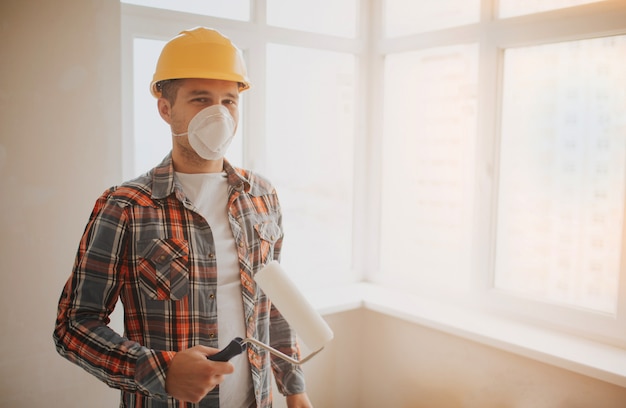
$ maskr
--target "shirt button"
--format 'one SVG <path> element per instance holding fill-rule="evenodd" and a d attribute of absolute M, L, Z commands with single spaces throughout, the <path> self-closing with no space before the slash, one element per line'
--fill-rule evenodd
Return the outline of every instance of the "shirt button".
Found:
<path fill-rule="evenodd" d="M 166 255 L 161 255 L 158 257 L 158 261 L 160 262 L 164 262 L 167 258 Z"/>
<path fill-rule="evenodd" d="M 210 299 L 214 299 L 215 297 L 216 296 L 212 293 L 209 295 Z"/>
<path fill-rule="evenodd" d="M 215 337 L 215 333 L 210 333 L 209 336 L 210 338 L 214 338 Z"/>
<path fill-rule="evenodd" d="M 215 254 L 214 253 L 210 253 L 209 256 L 210 259 L 214 259 L 215 258 Z"/>
<path fill-rule="evenodd" d="M 244 247 L 244 242 L 242 241 L 239 242 L 239 247 L 242 248 Z"/>

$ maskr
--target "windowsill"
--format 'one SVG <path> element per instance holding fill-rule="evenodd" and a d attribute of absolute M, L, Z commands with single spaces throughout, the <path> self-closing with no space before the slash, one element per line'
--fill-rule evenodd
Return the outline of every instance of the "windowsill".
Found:
<path fill-rule="evenodd" d="M 626 349 L 621 348 L 501 318 L 486 315 L 476 312 L 401 293 L 369 283 L 358 283 L 349 286 L 316 292 L 306 293 L 313 306 L 323 315 L 362 308 L 378 312 L 520 355 L 620 386 L 626 387 Z"/>

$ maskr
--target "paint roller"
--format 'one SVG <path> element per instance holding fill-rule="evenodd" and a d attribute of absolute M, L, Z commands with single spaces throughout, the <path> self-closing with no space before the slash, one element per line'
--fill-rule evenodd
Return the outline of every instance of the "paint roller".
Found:
<path fill-rule="evenodd" d="M 207 358 L 214 361 L 227 361 L 244 351 L 249 343 L 266 350 L 272 354 L 295 365 L 299 365 L 309 360 L 321 351 L 324 347 L 333 337 L 333 332 L 327 324 L 300 292 L 277 261 L 272 261 L 262 268 L 254 277 L 255 281 L 308 348 L 313 351 L 307 356 L 299 360 L 293 358 L 253 338 L 242 339 L 238 337 L 232 340 L 229 345 L 219 352 Z"/>

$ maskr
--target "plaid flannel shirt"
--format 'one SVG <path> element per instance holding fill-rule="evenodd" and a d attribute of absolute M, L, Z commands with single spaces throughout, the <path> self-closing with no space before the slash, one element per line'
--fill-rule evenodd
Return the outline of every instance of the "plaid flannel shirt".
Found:
<path fill-rule="evenodd" d="M 60 297 L 54 339 L 59 353 L 109 385 L 122 390 L 120 407 L 219 407 L 219 386 L 197 404 L 183 403 L 166 395 L 165 378 L 168 366 L 177 351 L 200 345 L 217 348 L 219 332 L 216 306 L 217 274 L 214 243 L 210 227 L 183 192 L 175 178 L 170 154 L 161 164 L 145 175 L 106 191 L 97 201 L 81 240 L 72 273 Z M 255 284 L 253 276 L 266 263 L 273 259 L 279 259 L 283 236 L 281 211 L 275 190 L 266 180 L 250 172 L 233 168 L 226 160 L 224 166 L 229 186 L 228 216 L 238 253 L 247 336 L 255 338 L 297 358 L 300 354 L 294 334 L 280 314 Z M 272 356 L 264 350 L 251 346 L 247 350 L 257 407 L 272 407 L 270 374 L 273 369 L 279 391 L 287 395 L 304 392 L 304 379 L 301 369 Z M 119 335 L 106 325 L 119 297 L 124 305 L 124 337 Z"/>

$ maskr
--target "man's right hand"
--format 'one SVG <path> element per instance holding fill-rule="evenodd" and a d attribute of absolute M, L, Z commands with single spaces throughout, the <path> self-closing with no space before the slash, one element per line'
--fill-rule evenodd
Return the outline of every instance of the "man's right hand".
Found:
<path fill-rule="evenodd" d="M 194 403 L 198 402 L 224 380 L 224 375 L 230 374 L 234 372 L 234 366 L 228 362 L 217 362 L 206 359 L 207 357 L 218 352 L 218 349 L 199 345 L 176 353 L 169 366 L 166 376 L 165 384 L 166 392 L 171 396 L 177 399 Z"/>

